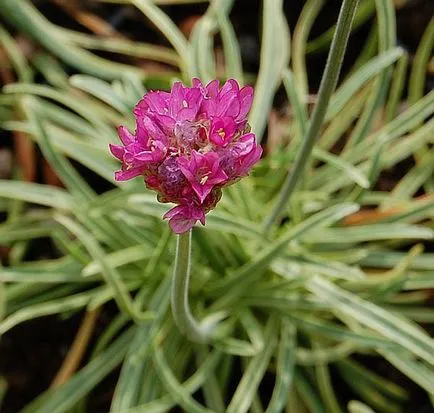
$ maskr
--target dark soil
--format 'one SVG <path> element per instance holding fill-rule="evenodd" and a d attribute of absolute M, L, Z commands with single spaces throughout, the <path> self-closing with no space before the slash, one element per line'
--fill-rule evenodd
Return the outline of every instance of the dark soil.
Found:
<path fill-rule="evenodd" d="M 48 317 L 31 321 L 18 326 L 2 337 L 0 348 L 1 355 L 0 364 L 1 375 L 8 381 L 8 391 L 4 400 L 2 412 L 7 413 L 18 412 L 30 401 L 47 389 L 59 369 L 78 328 L 81 319 L 80 315 L 76 315 L 63 322 L 56 317 Z"/>

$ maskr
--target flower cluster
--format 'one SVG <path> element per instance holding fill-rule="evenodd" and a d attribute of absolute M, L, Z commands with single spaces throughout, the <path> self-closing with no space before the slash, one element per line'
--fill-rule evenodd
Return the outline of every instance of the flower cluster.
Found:
<path fill-rule="evenodd" d="M 111 153 L 122 162 L 122 168 L 114 174 L 117 181 L 127 180 L 142 175 L 147 187 L 156 191 L 160 202 L 170 202 L 178 204 L 163 216 L 169 219 L 169 223 L 174 232 L 181 233 L 188 231 L 198 220 L 204 225 L 206 213 L 215 207 L 221 196 L 221 188 L 230 184 L 247 175 L 253 166 L 261 157 L 262 149 L 256 142 L 247 122 L 247 115 L 250 109 L 253 97 L 253 89 L 249 87 L 240 88 L 236 80 L 229 80 L 220 88 L 219 81 L 214 80 L 205 86 L 197 79 L 193 79 L 193 87 L 186 87 L 181 83 L 175 83 L 171 92 L 151 91 L 140 100 L 134 110 L 136 129 L 134 134 L 130 133 L 127 128 L 121 126 L 118 131 L 123 145 L 110 145 Z"/>

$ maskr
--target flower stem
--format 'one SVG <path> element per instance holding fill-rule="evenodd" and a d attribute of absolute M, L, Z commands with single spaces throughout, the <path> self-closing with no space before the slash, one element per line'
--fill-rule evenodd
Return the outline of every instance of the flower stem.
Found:
<path fill-rule="evenodd" d="M 183 334 L 192 341 L 199 343 L 205 343 L 210 340 L 213 329 L 211 325 L 200 325 L 194 318 L 191 312 L 188 299 L 190 272 L 191 238 L 191 230 L 186 233 L 180 234 L 177 239 L 177 244 L 175 265 L 173 277 L 171 303 L 172 305 L 172 312 L 175 323 L 182 334 Z"/>
<path fill-rule="evenodd" d="M 336 29 L 331 46 L 326 65 L 322 78 L 318 94 L 318 100 L 312 115 L 307 133 L 296 159 L 293 172 L 288 175 L 282 187 L 275 206 L 269 216 L 264 220 L 263 227 L 264 233 L 267 233 L 275 222 L 281 217 L 283 211 L 289 200 L 308 161 L 316 141 L 319 135 L 320 129 L 324 120 L 330 99 L 336 87 L 342 65 L 343 59 L 351 29 L 352 23 L 359 0 L 344 0 L 341 7 Z"/>

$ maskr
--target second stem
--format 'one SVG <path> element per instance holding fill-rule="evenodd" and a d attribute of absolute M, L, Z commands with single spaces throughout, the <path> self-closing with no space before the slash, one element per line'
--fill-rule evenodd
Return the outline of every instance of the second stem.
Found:
<path fill-rule="evenodd" d="M 288 175 L 280 191 L 277 202 L 269 216 L 264 220 L 263 227 L 264 233 L 268 233 L 272 226 L 281 216 L 285 207 L 289 200 L 308 161 L 324 120 L 330 99 L 336 87 L 349 37 L 353 20 L 359 0 L 344 0 L 340 12 L 330 51 L 322 78 L 318 94 L 318 100 L 312 115 L 307 133 L 296 159 L 293 172 Z"/>

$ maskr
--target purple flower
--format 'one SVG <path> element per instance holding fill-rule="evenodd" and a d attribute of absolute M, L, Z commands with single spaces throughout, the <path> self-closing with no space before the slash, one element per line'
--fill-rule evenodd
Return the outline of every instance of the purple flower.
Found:
<path fill-rule="evenodd" d="M 228 145 L 238 128 L 236 123 L 232 117 L 214 117 L 211 122 L 209 134 L 209 140 L 215 145 L 224 147 Z"/>
<path fill-rule="evenodd" d="M 247 175 L 253 166 L 260 158 L 262 154 L 262 148 L 256 144 L 254 133 L 249 133 L 240 137 L 238 141 L 234 143 L 220 155 L 220 163 L 221 167 L 228 177 L 229 182 L 233 182 Z"/>
<path fill-rule="evenodd" d="M 113 155 L 122 162 L 122 170 L 115 172 L 115 179 L 119 181 L 127 180 L 143 174 L 148 170 L 151 164 L 156 164 L 164 158 L 166 149 L 162 142 L 150 139 L 144 132 L 137 128 L 135 137 L 125 127 L 121 126 L 117 131 L 124 146 L 114 145 L 110 145 L 110 150 Z"/>
<path fill-rule="evenodd" d="M 200 153 L 193 149 L 190 159 L 183 157 L 178 157 L 178 164 L 181 171 L 187 179 L 199 199 L 200 203 L 203 203 L 205 199 L 211 191 L 216 185 L 223 184 L 228 178 L 225 172 L 221 168 L 219 164 L 220 160 L 218 154 L 213 152 Z"/>
<path fill-rule="evenodd" d="M 163 217 L 165 219 L 169 219 L 170 226 L 174 232 L 180 234 L 186 232 L 192 228 L 198 219 L 205 226 L 205 213 L 203 209 L 197 206 L 190 204 L 182 204 L 173 208 L 166 213 Z"/>
<path fill-rule="evenodd" d="M 249 87 L 240 88 L 236 80 L 228 80 L 221 88 L 219 81 L 215 80 L 204 86 L 199 79 L 193 79 L 193 87 L 188 87 L 176 82 L 170 92 L 152 91 L 146 94 L 139 102 L 134 110 L 136 129 L 134 135 L 122 126 L 117 130 L 123 145 L 110 145 L 110 152 L 122 162 L 121 170 L 115 173 L 115 180 L 126 180 L 142 175 L 147 187 L 156 191 L 160 202 L 170 202 L 178 204 L 165 214 L 173 231 L 179 234 L 188 231 L 198 221 L 205 225 L 205 214 L 214 208 L 221 197 L 221 188 L 230 184 L 247 175 L 253 166 L 261 157 L 262 149 L 256 142 L 247 122 L 247 115 L 250 109 L 253 97 L 253 89 Z"/>
<path fill-rule="evenodd" d="M 240 89 L 238 83 L 234 80 L 228 80 L 220 90 L 219 87 L 219 80 L 213 80 L 204 89 L 202 85 L 202 90 L 205 95 L 205 99 L 202 106 L 205 113 L 210 117 L 231 117 L 235 122 L 244 124 L 248 121 L 246 118 L 251 106 L 253 99 L 253 88 L 248 86 Z M 196 87 L 201 87 L 200 80 L 193 83 Z"/>

